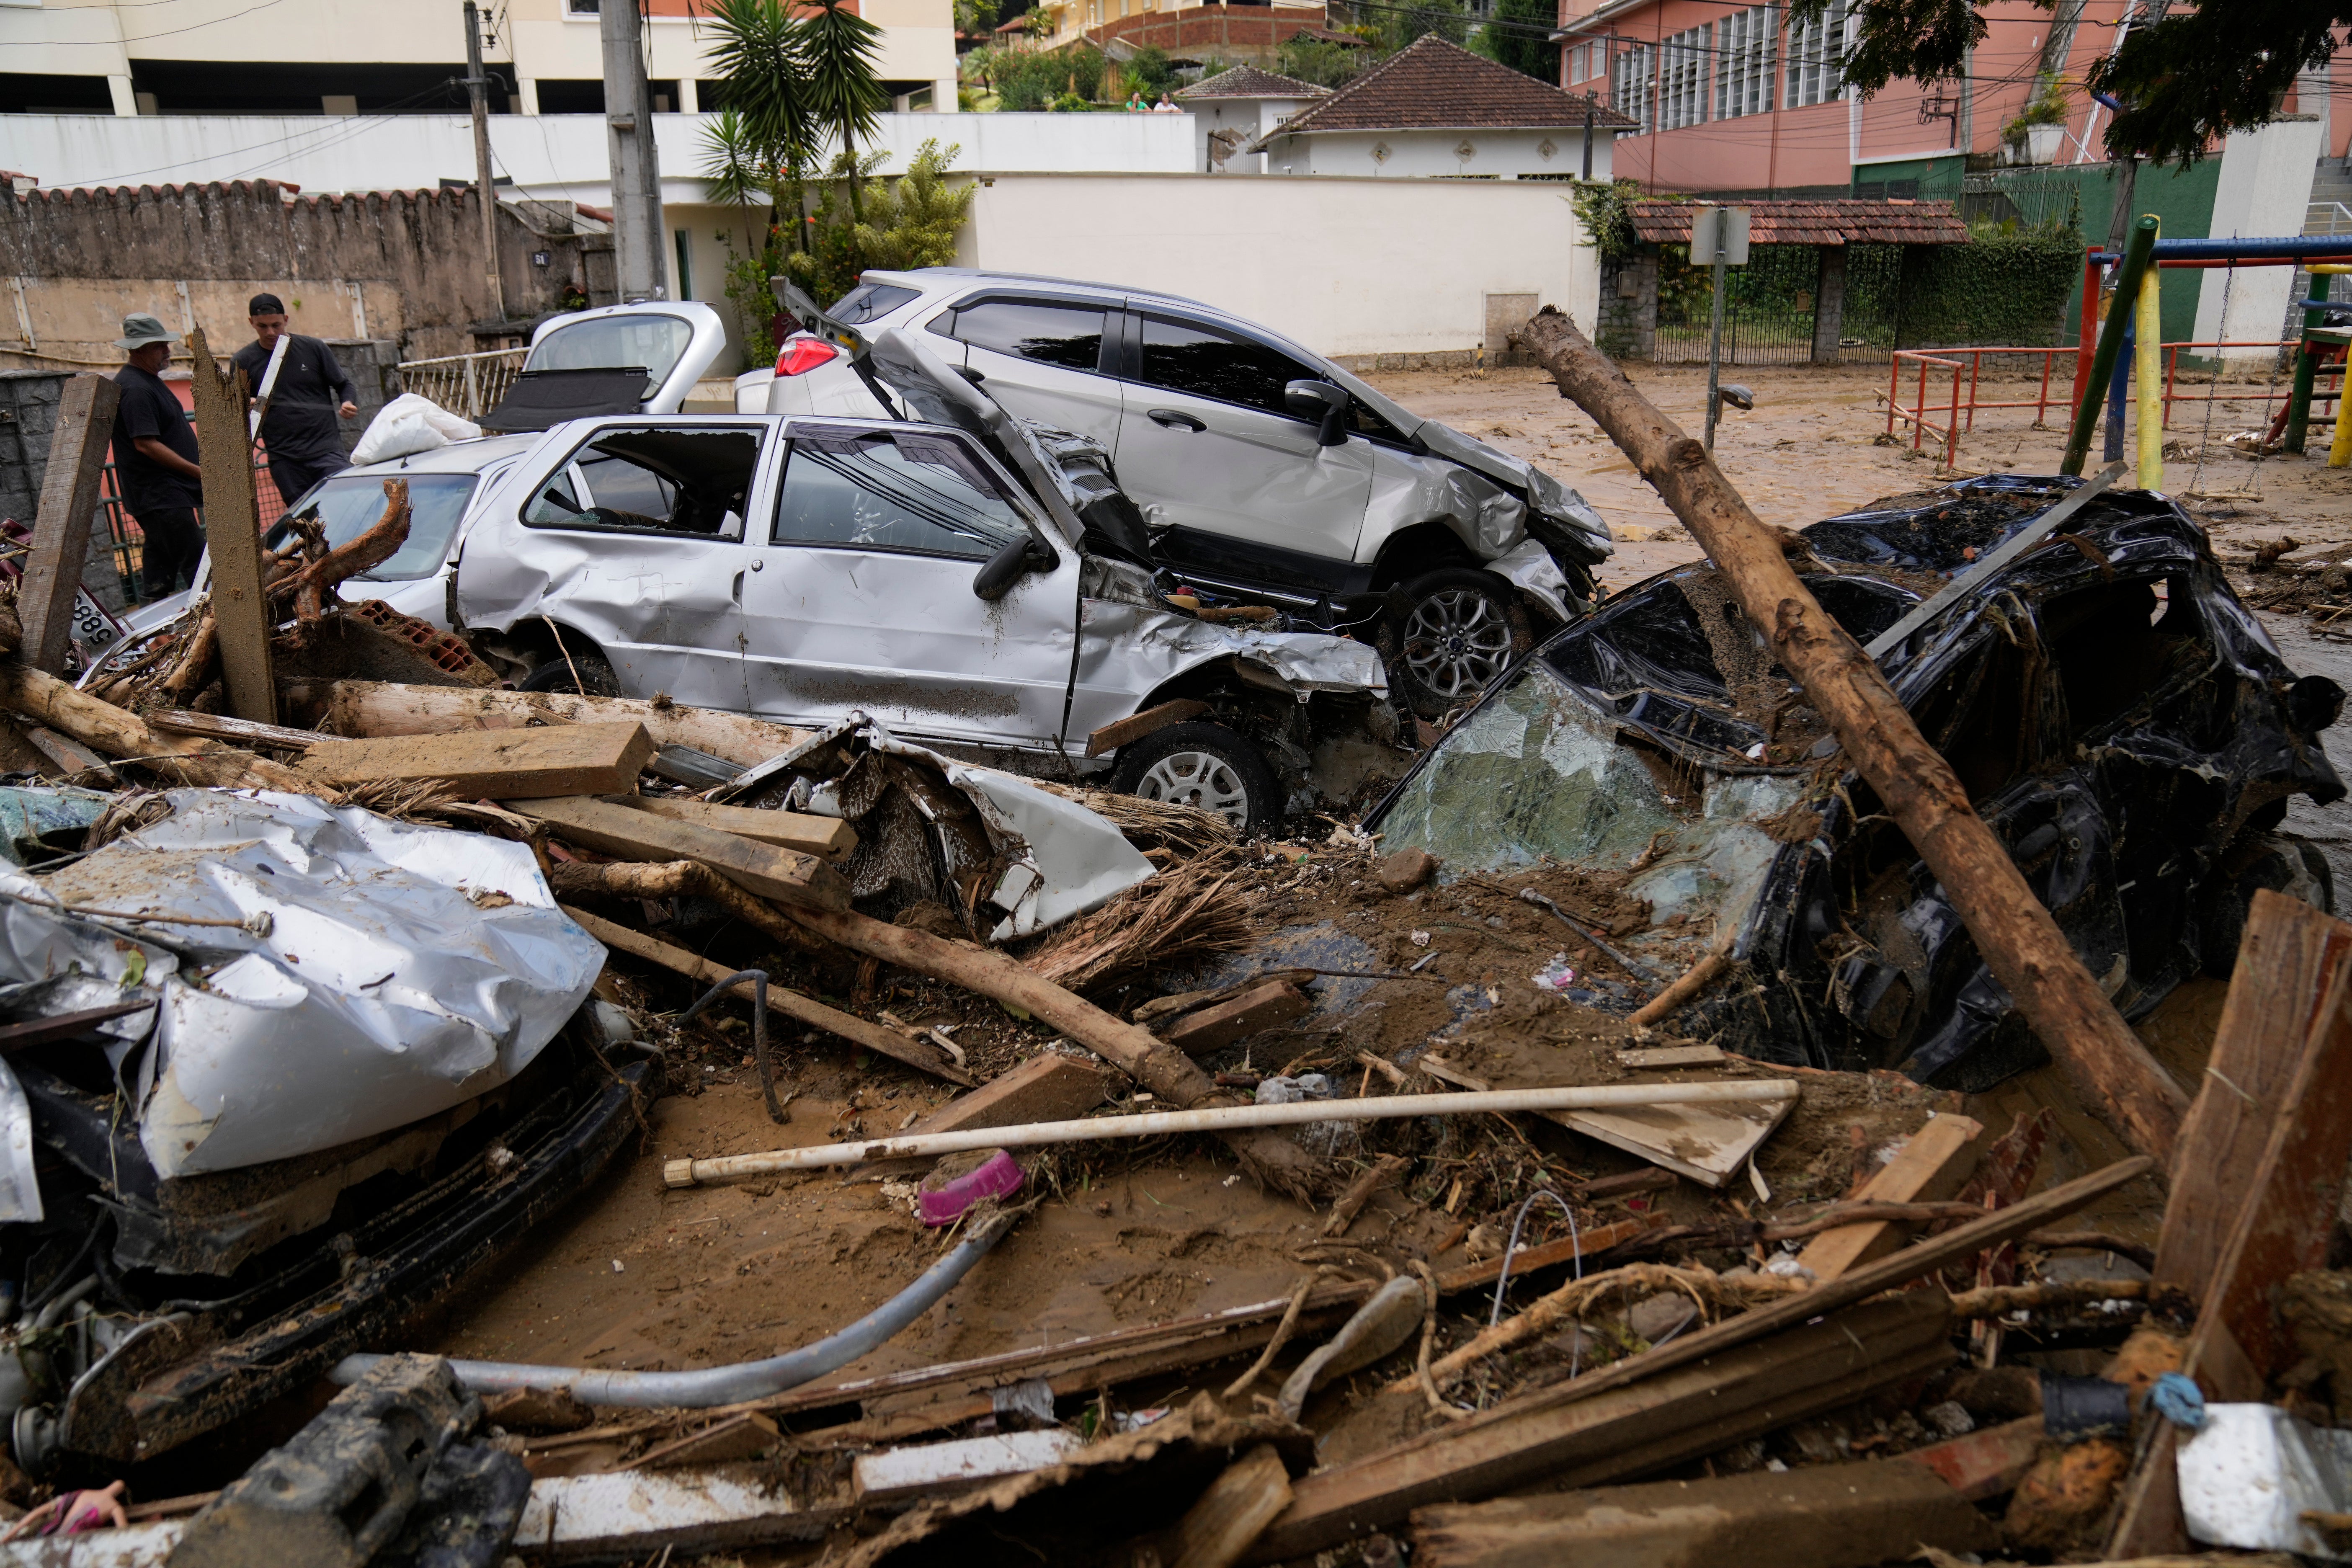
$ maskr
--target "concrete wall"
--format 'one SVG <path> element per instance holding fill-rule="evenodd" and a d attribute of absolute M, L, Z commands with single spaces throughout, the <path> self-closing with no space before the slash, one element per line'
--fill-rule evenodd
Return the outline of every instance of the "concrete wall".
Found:
<path fill-rule="evenodd" d="M 247 306 L 251 294 L 266 289 L 284 299 L 295 331 L 327 339 L 381 339 L 397 342 L 409 357 L 472 351 L 471 323 L 502 314 L 479 258 L 478 221 L 472 191 L 398 192 L 351 197 L 299 197 L 264 181 L 170 190 L 24 191 L 0 203 L 0 276 L 9 276 L 12 310 L 0 315 L 0 363 L 120 364 L 121 353 L 112 346 L 122 315 L 143 310 L 182 334 L 201 324 L 216 349 L 247 342 Z M 552 307 L 554 291 L 577 272 L 574 237 L 534 237 L 502 212 L 509 306 L 525 316 Z M 551 252 L 548 269 L 528 265 L 530 247 Z"/>
<path fill-rule="evenodd" d="M 1487 295 L 1527 294 L 1563 310 L 1590 332 L 1598 301 L 1598 258 L 1561 187 L 1536 182 L 1398 181 L 1317 177 L 1240 179 L 1205 175 L 1129 176 L 1018 176 L 986 179 L 959 249 L 958 264 L 1152 288 L 1191 297 L 1258 321 L 1320 353 L 1349 359 L 1469 355 L 1486 341 Z"/>
<path fill-rule="evenodd" d="M 2317 115 L 2305 114 L 2277 121 L 2254 130 L 2231 133 L 2225 142 L 2208 235 L 2217 237 L 2290 236 L 2303 232 L 2317 161 L 2323 154 L 2326 126 Z M 2207 269 L 2201 273 L 2193 340 L 2275 341 L 2279 336 L 2298 268 L 2291 266 Z M 2231 353 L 2221 357 L 2229 369 L 2255 369 L 2274 361 L 2274 350 Z"/>
<path fill-rule="evenodd" d="M 1188 110 L 1194 130 L 1192 171 L 1234 174 L 1265 174 L 1266 155 L 1235 151 L 1220 171 L 1212 160 L 1209 138 L 1213 132 L 1235 132 L 1244 138 L 1239 146 L 1245 147 L 1315 100 L 1296 99 L 1211 98 L 1194 100 L 1181 106 Z"/>
<path fill-rule="evenodd" d="M 1578 176 L 1582 169 L 1583 133 L 1580 127 L 1570 130 L 1489 131 L 1431 131 L 1330 133 L 1281 138 L 1270 146 L 1265 160 L 1269 174 L 1319 174 L 1379 178 L 1433 177 L 1515 178 L 1524 175 Z M 1611 179 L 1612 132 L 1596 129 L 1593 137 L 1593 178 Z"/>

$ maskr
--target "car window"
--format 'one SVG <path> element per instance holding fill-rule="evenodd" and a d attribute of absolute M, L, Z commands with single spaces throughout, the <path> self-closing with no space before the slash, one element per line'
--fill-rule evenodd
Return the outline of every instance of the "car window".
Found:
<path fill-rule="evenodd" d="M 1318 372 L 1268 346 L 1235 333 L 1192 322 L 1153 315 L 1143 318 L 1140 379 L 1151 385 L 1294 417 L 1284 402 L 1284 388 L 1293 380 L 1321 379 Z"/>
<path fill-rule="evenodd" d="M 642 367 L 659 384 L 684 354 L 694 334 L 690 323 L 678 317 L 656 314 L 633 314 L 597 318 L 558 328 L 541 339 L 527 356 L 526 368 L 533 371 Z"/>
<path fill-rule="evenodd" d="M 774 543 L 876 549 L 983 560 L 1027 531 L 1019 514 L 961 445 L 950 440 L 898 433 L 801 434 L 793 439 L 771 539 Z"/>
<path fill-rule="evenodd" d="M 1352 434 L 1401 446 L 1409 444 L 1403 434 L 1383 416 L 1367 405 L 1360 399 L 1351 397 L 1347 428 Z"/>
<path fill-rule="evenodd" d="M 760 450 L 760 435 L 749 430 L 667 426 L 611 426 L 593 434 L 526 505 L 523 521 L 530 526 L 683 533 L 709 537 L 740 538 L 742 513 Z"/>
<path fill-rule="evenodd" d="M 890 312 L 918 297 L 919 290 L 903 287 L 876 283 L 859 285 L 844 295 L 826 310 L 825 315 L 841 324 L 853 326 L 866 323 Z"/>
<path fill-rule="evenodd" d="M 402 547 L 380 565 L 356 575 L 364 580 L 394 581 L 418 578 L 437 570 L 478 481 L 474 475 L 416 473 L 407 475 L 410 511 L 409 531 Z M 339 547 L 360 536 L 382 519 L 386 506 L 382 479 L 351 475 L 329 479 L 314 489 L 297 511 L 288 514 L 265 536 L 266 547 L 280 551 L 293 536 L 297 521 L 314 521 L 320 525 L 328 548 Z"/>
<path fill-rule="evenodd" d="M 1105 311 L 1099 308 L 1037 300 L 995 300 L 972 304 L 957 310 L 948 334 L 971 345 L 1075 370 L 1094 372 L 1098 365 L 1105 326 Z"/>

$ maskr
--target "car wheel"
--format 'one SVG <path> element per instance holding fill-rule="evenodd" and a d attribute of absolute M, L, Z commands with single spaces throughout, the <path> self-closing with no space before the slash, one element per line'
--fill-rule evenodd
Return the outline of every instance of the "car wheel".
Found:
<path fill-rule="evenodd" d="M 536 666 L 518 685 L 517 689 L 528 692 L 563 693 L 600 697 L 618 697 L 620 693 L 616 675 L 611 664 L 600 655 L 577 653 Z"/>
<path fill-rule="evenodd" d="M 1194 806 L 1223 819 L 1247 837 L 1272 832 L 1280 820 L 1282 795 L 1274 772 L 1256 747 L 1234 731 L 1215 722 L 1188 721 L 1168 726 L 1120 750 L 1111 777 L 1113 789 L 1146 799 Z"/>
<path fill-rule="evenodd" d="M 2243 833 L 2221 858 L 2199 892 L 2199 921 L 2203 965 L 2208 973 L 2225 981 L 2232 974 L 2255 891 L 2265 888 L 2305 901 L 2324 913 L 2336 912 L 2332 868 L 2316 845 L 2267 833 Z"/>
<path fill-rule="evenodd" d="M 1433 721 L 1482 695 L 1511 663 L 1533 645 L 1528 615 L 1512 586 L 1488 573 L 1457 567 L 1429 574 L 1403 586 L 1402 595 L 1407 606 L 1401 620 L 1387 629 L 1383 638 L 1391 680 L 1418 716 Z"/>

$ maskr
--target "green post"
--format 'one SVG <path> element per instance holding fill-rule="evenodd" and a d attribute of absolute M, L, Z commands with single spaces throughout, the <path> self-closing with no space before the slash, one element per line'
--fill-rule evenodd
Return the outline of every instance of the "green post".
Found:
<path fill-rule="evenodd" d="M 2315 368 L 2307 336 L 2309 330 L 2325 324 L 2325 311 L 2316 308 L 2306 308 L 2305 318 L 2305 333 L 2296 346 L 2294 375 L 2282 450 L 2298 454 L 2305 452 L 2309 413 L 2315 389 Z M 2333 275 L 2314 274 L 2312 279 L 2315 289 L 2314 299 L 2333 300 Z"/>
<path fill-rule="evenodd" d="M 2083 474 L 2101 402 L 2112 377 L 2124 331 L 2132 320 L 2141 279 L 2152 264 L 2152 252 L 2160 224 L 2154 215 L 2144 215 L 2135 221 L 2126 241 L 2116 289 L 2097 345 L 2091 373 L 2077 407 L 2062 464 L 2062 472 L 2077 478 Z"/>

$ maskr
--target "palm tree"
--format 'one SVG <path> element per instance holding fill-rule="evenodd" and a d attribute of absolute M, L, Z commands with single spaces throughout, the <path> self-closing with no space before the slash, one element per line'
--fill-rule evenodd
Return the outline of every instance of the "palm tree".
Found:
<path fill-rule="evenodd" d="M 741 208 L 748 221 L 748 209 L 758 201 L 774 202 L 777 171 L 772 150 L 754 137 L 745 118 L 732 107 L 721 110 L 702 131 L 703 162 L 701 174 L 712 202 Z"/>
<path fill-rule="evenodd" d="M 854 218 L 863 221 L 856 147 L 860 141 L 872 139 L 878 128 L 878 116 L 887 100 L 876 66 L 882 32 L 876 25 L 845 8 L 844 0 L 815 0 L 814 12 L 796 26 L 814 120 L 835 136 L 850 166 L 850 195 Z M 762 0 L 719 0 L 719 5 L 752 5 Z"/>
<path fill-rule="evenodd" d="M 718 38 L 708 58 L 726 82 L 727 108 L 740 116 L 746 134 L 778 163 L 798 166 L 804 163 L 817 123 L 803 26 L 793 20 L 781 0 L 712 0 L 705 19 Z"/>

